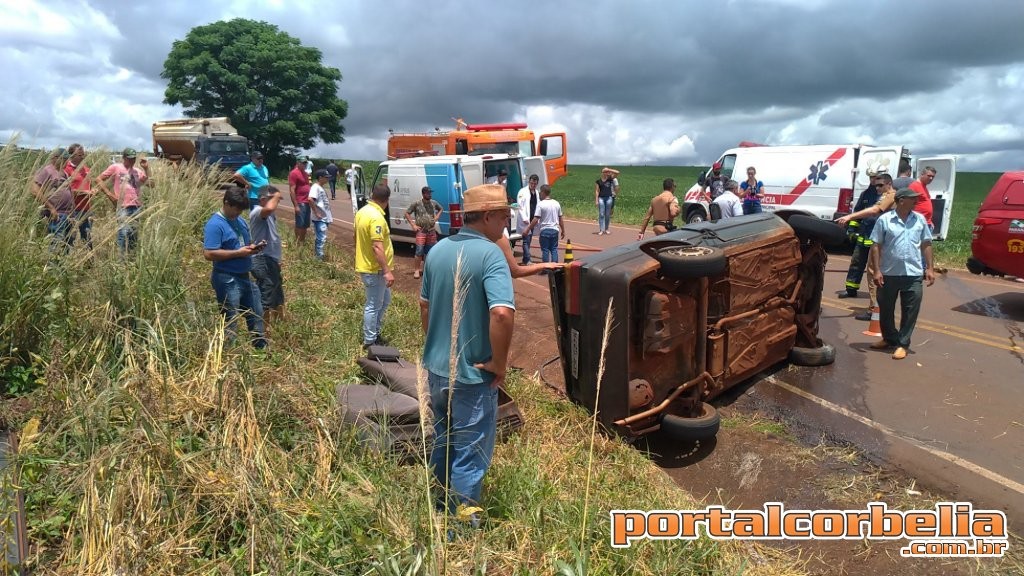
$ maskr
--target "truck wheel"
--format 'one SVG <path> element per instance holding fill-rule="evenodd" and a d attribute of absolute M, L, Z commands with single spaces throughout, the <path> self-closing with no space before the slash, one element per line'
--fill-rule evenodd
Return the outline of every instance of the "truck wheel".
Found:
<path fill-rule="evenodd" d="M 720 416 L 715 407 L 707 403 L 702 403 L 701 415 L 696 417 L 685 417 L 672 414 L 665 414 L 661 421 L 661 429 L 667 434 L 675 439 L 687 441 L 706 440 L 715 437 L 720 427 Z"/>
<path fill-rule="evenodd" d="M 664 276 L 675 279 L 698 278 L 716 276 L 726 272 L 727 259 L 722 249 L 713 247 L 697 246 L 670 246 L 658 249 L 656 256 Z"/>
<path fill-rule="evenodd" d="M 827 344 L 823 344 L 816 348 L 811 348 L 793 347 L 789 353 L 789 359 L 791 363 L 801 366 L 816 367 L 829 365 L 834 363 L 836 355 L 835 348 L 831 345 Z"/>
<path fill-rule="evenodd" d="M 687 216 L 686 222 L 689 224 L 704 222 L 705 220 L 704 214 L 699 210 L 692 210 Z"/>
<path fill-rule="evenodd" d="M 787 222 L 793 229 L 798 236 L 818 240 L 829 246 L 840 246 L 847 242 L 847 236 L 844 230 L 834 223 L 830 221 L 824 220 L 801 214 L 795 214 L 790 216 Z"/>

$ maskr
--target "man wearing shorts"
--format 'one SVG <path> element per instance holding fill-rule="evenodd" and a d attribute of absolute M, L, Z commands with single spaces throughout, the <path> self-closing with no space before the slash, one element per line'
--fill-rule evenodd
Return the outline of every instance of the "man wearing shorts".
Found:
<path fill-rule="evenodd" d="M 410 205 L 405 214 L 406 219 L 416 234 L 415 242 L 416 246 L 416 269 L 413 277 L 418 279 L 422 276 L 423 265 L 426 255 L 437 242 L 436 222 L 443 212 L 443 207 L 437 202 L 432 199 L 432 190 L 426 186 L 421 189 L 422 199 Z"/>
<path fill-rule="evenodd" d="M 309 194 L 311 186 L 310 176 L 304 171 L 305 161 L 301 158 L 297 158 L 294 166 L 288 177 L 291 202 L 294 208 L 295 236 L 297 242 L 301 244 L 305 242 L 306 232 L 310 226 L 311 219 L 309 201 Z"/>

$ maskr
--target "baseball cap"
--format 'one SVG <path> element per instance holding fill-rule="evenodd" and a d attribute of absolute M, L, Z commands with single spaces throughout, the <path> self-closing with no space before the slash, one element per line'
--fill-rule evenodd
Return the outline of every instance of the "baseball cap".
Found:
<path fill-rule="evenodd" d="M 251 157 L 254 159 L 263 159 L 264 156 L 262 152 L 257 151 L 252 153 Z"/>
<path fill-rule="evenodd" d="M 325 169 L 318 169 L 320 170 L 316 170 L 314 174 L 316 178 L 329 178 L 329 172 Z"/>
<path fill-rule="evenodd" d="M 125 148 L 121 154 L 123 158 L 136 158 L 138 154 L 136 150 L 132 148 Z"/>
<path fill-rule="evenodd" d="M 715 162 L 712 167 L 712 171 L 717 171 L 721 170 L 722 166 L 722 162 Z"/>
<path fill-rule="evenodd" d="M 505 187 L 496 184 L 474 186 L 466 191 L 463 196 L 463 213 L 476 212 L 482 212 L 510 208 Z"/>
<path fill-rule="evenodd" d="M 895 195 L 895 199 L 898 200 L 906 198 L 915 198 L 921 195 L 919 193 L 909 188 L 904 188 L 897 191 Z"/>

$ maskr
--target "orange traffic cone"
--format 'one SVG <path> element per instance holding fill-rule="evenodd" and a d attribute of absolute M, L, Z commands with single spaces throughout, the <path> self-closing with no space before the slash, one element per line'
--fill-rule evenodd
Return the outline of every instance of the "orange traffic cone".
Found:
<path fill-rule="evenodd" d="M 880 337 L 881 334 L 879 307 L 876 306 L 871 308 L 871 316 L 869 326 L 867 330 L 863 331 L 863 334 L 869 336 Z"/>
<path fill-rule="evenodd" d="M 567 239 L 565 247 L 565 252 L 563 262 L 567 264 L 574 262 L 573 250 L 571 240 Z"/>

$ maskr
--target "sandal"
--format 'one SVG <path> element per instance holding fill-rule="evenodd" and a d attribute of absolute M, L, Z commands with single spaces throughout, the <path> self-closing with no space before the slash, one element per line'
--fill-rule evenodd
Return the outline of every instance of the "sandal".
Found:
<path fill-rule="evenodd" d="M 414 273 L 413 275 L 414 279 L 418 279 L 421 278 L 421 272 L 419 271 L 414 271 Z"/>

